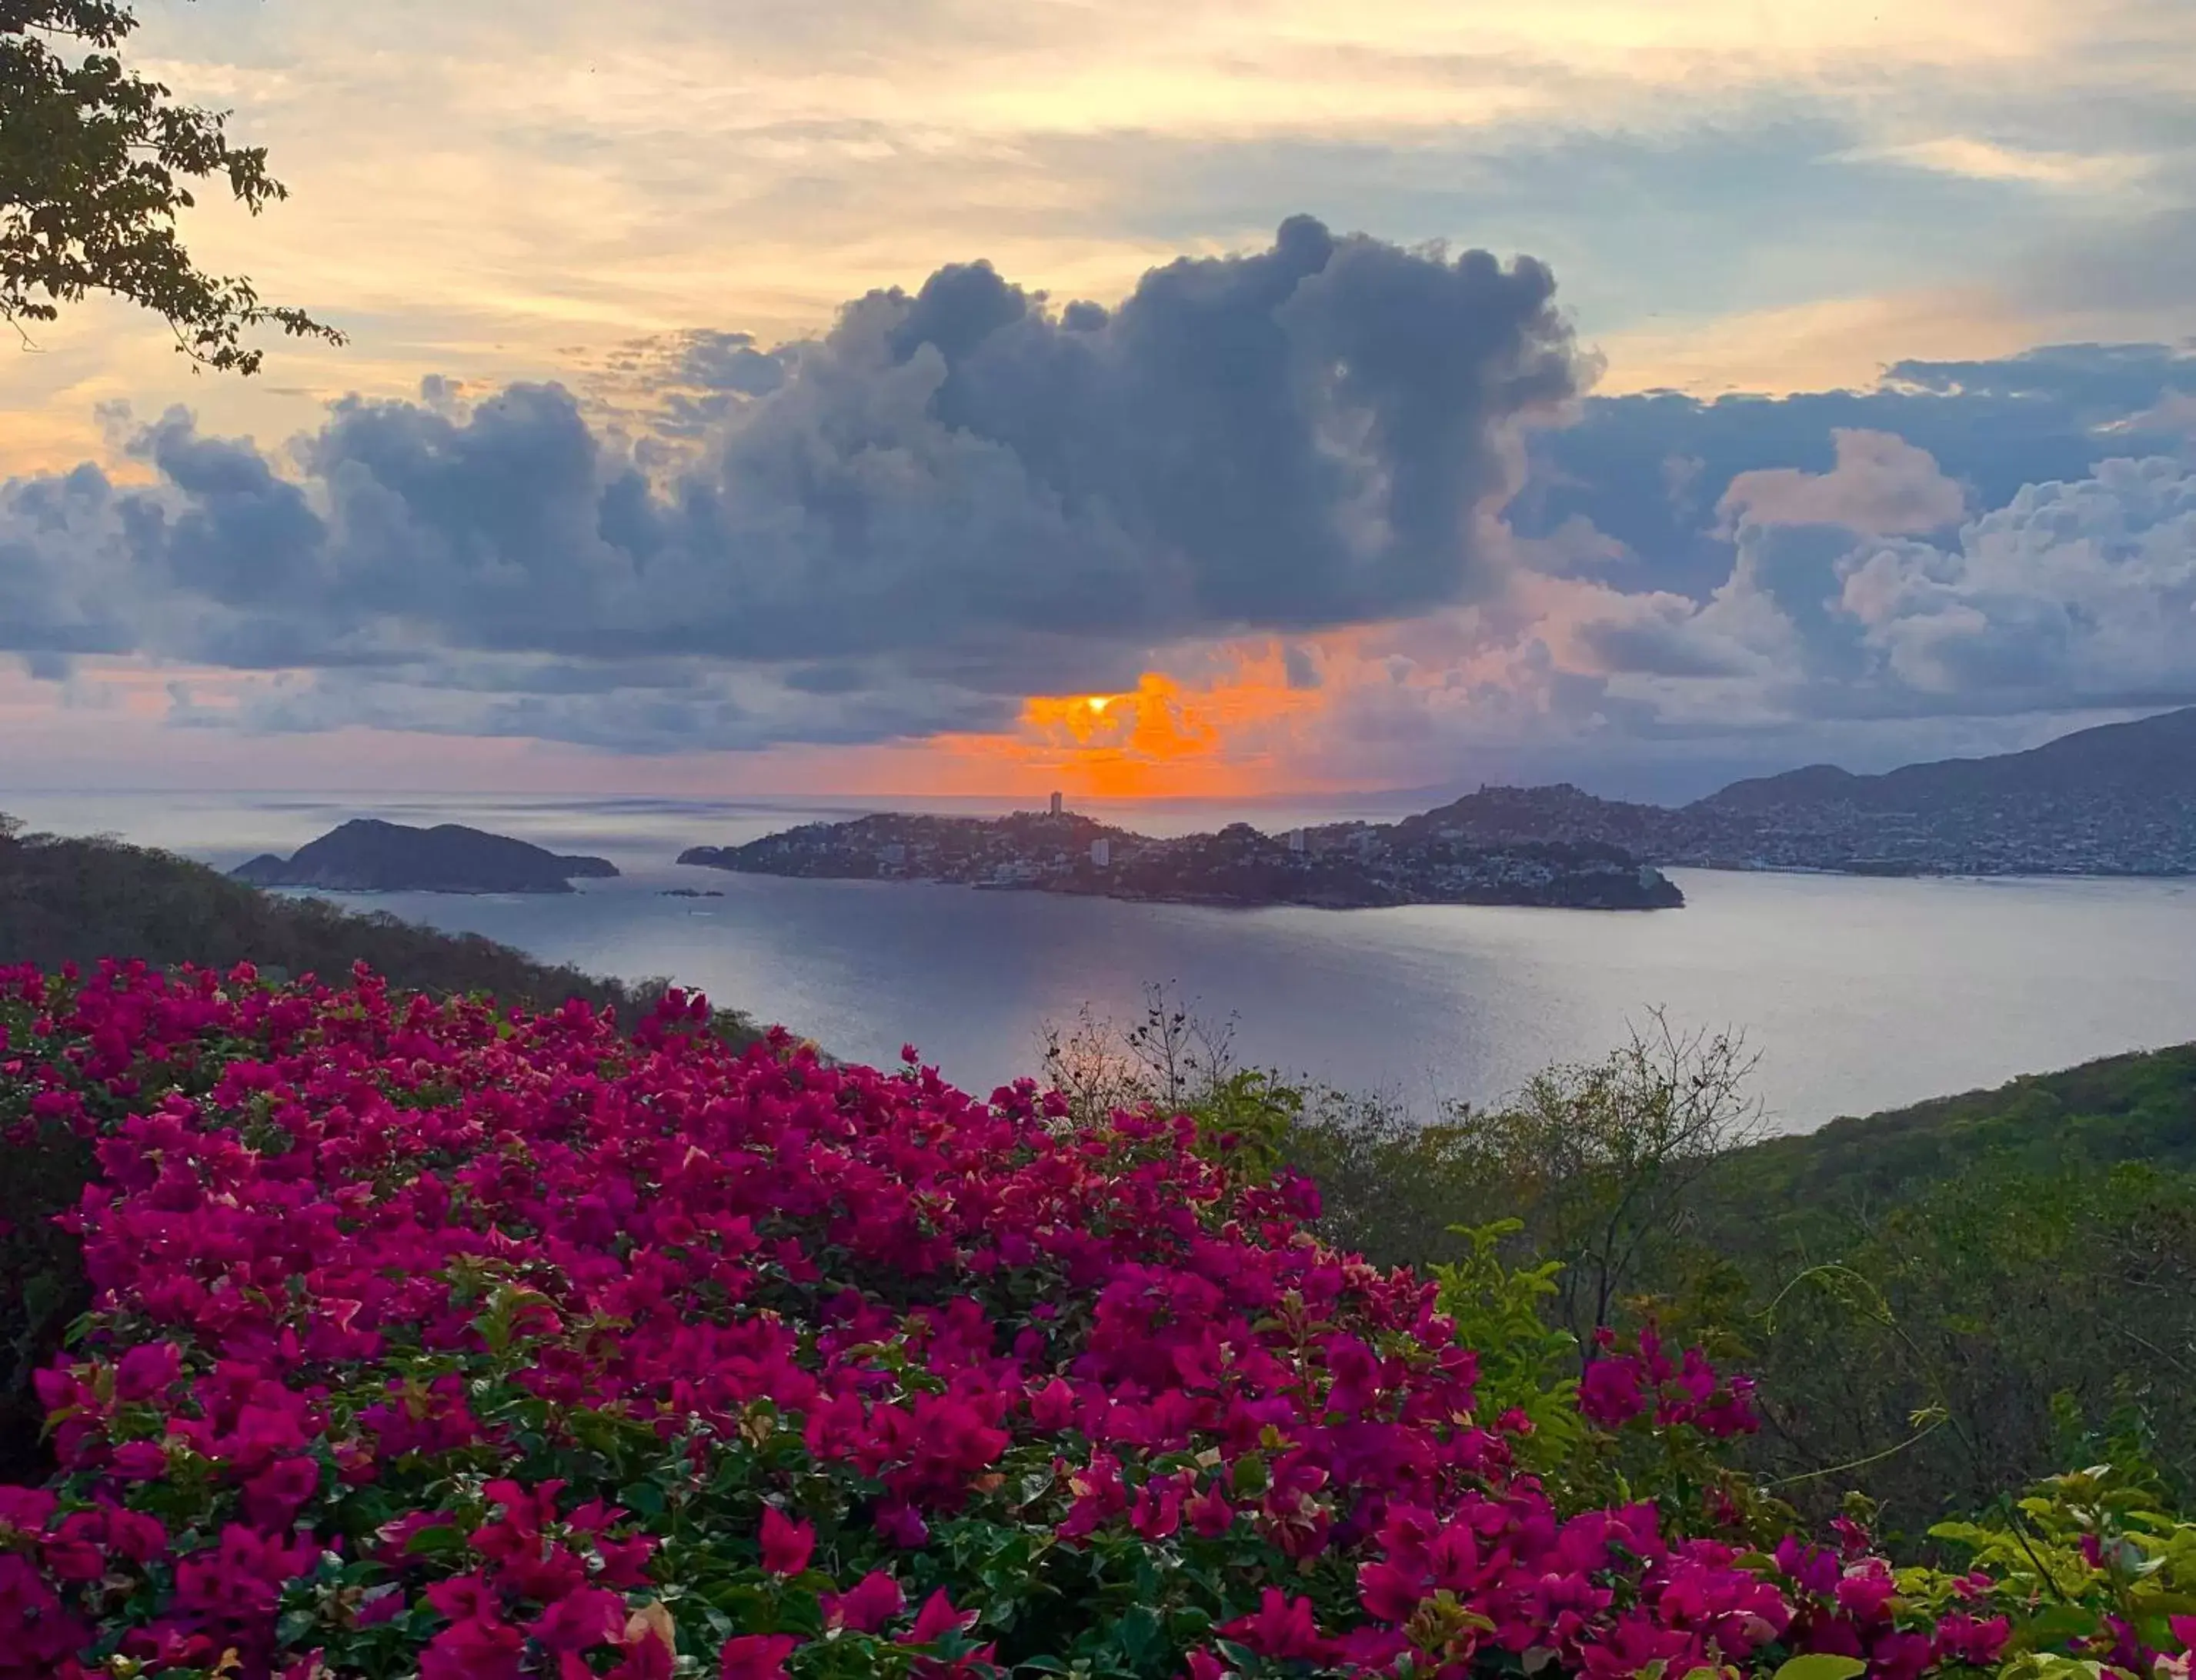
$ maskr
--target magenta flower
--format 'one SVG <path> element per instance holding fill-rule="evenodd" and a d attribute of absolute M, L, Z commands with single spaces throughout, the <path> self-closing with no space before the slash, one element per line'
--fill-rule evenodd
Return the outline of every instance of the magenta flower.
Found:
<path fill-rule="evenodd" d="M 729 1639 L 722 1648 L 719 1660 L 719 1680 L 786 1680 L 785 1661 L 800 1642 L 795 1637 L 782 1635 L 744 1635 Z"/>
<path fill-rule="evenodd" d="M 942 1588 L 932 1594 L 921 1608 L 910 1629 L 900 1637 L 900 1644 L 928 1645 L 974 1625 L 978 1612 L 956 1610 L 945 1591 Z"/>
<path fill-rule="evenodd" d="M 116 1369 L 114 1389 L 117 1399 L 125 1402 L 142 1402 L 160 1397 L 182 1377 L 181 1349 L 171 1342 L 159 1342 L 134 1347 L 123 1354 Z"/>
<path fill-rule="evenodd" d="M 904 1611 L 905 1600 L 900 1585 L 889 1573 L 874 1570 L 843 1595 L 826 1591 L 818 1596 L 826 1626 L 862 1633 L 876 1633 Z"/>
<path fill-rule="evenodd" d="M 814 1550 L 815 1533 L 812 1524 L 790 1521 L 774 1506 L 766 1506 L 761 1520 L 760 1539 L 762 1566 L 767 1573 L 783 1578 L 800 1574 L 806 1569 Z"/>
<path fill-rule="evenodd" d="M 1327 1654 L 1328 1642 L 1319 1633 L 1309 1597 L 1290 1598 L 1279 1589 L 1268 1587 L 1263 1591 L 1258 1610 L 1227 1625 L 1222 1633 L 1259 1655 L 1275 1660 L 1320 1660 Z"/>
<path fill-rule="evenodd" d="M 557 1600 L 527 1627 L 526 1632 L 548 1651 L 581 1653 L 613 1642 L 621 1634 L 627 1614 L 623 1597 L 598 1588 L 581 1587 Z"/>
<path fill-rule="evenodd" d="M 0 970 L 0 1049 L 38 1125 L 73 1128 L 97 1152 L 100 1180 L 72 1216 L 100 1303 L 90 1339 L 37 1377 L 61 1471 L 50 1490 L 0 1489 L 0 1680 L 48 1680 L 92 1650 L 188 1672 L 235 1659 L 244 1680 L 343 1669 L 353 1639 L 420 1680 L 671 1680 L 675 1609 L 691 1634 L 719 1581 L 688 1572 L 742 1543 L 746 1513 L 772 1613 L 848 1652 L 896 1634 L 915 1680 L 975 1680 L 992 1658 L 965 1638 L 991 1609 L 970 1539 L 1000 1522 L 1059 1537 L 1107 1569 L 1142 1550 L 1156 1598 L 1193 1608 L 1263 1660 L 1359 1679 L 1529 1660 L 1546 1680 L 1618 1680 L 1807 1650 L 1858 1655 L 1884 1680 L 1989 1664 L 2008 1645 L 1987 1578 L 1936 1623 L 1900 1601 L 1864 1533 L 1789 1536 L 1769 1567 L 1722 1544 L 1715 1510 L 1664 1521 L 1650 1504 L 1570 1511 L 1517 1464 L 1524 1419 L 1492 1414 L 1430 1279 L 1373 1271 L 1314 1239 L 1315 1191 L 1294 1175 L 1245 1182 L 1180 1117 L 1132 1112 L 1070 1126 L 1064 1097 L 1022 1080 L 978 1100 L 914 1060 L 898 1071 L 827 1064 L 782 1034 L 744 1054 L 708 1032 L 706 1001 L 681 992 L 628 1034 L 580 1003 L 546 1014 L 397 996 L 362 969 L 338 990 L 115 964 L 71 980 Z M 1600 1429 L 1723 1436 L 1754 1428 L 1751 1386 L 1649 1330 L 1597 1348 L 1578 1405 Z M 717 1646 L 719 1680 L 777 1680 L 802 1660 L 796 1635 L 757 1631 Z M 1195 1680 L 1226 1674 L 1216 1647 L 1168 1653 Z M 816 1573 L 818 1528 L 852 1577 L 841 1592 Z M 1246 1567 L 1266 1591 L 1248 1614 L 1228 1571 Z M 928 1594 L 912 1619 L 898 1573 Z M 383 1512 L 361 1539 L 347 1513 Z"/>

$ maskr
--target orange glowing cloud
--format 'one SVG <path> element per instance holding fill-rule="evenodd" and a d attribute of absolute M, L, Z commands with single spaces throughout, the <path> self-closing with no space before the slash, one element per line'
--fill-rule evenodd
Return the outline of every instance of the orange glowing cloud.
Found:
<path fill-rule="evenodd" d="M 1279 649 L 1253 647 L 1231 650 L 1214 678 L 1196 684 L 1157 671 L 1143 673 L 1135 689 L 1118 695 L 1032 696 L 1013 733 L 945 737 L 933 744 L 935 751 L 958 762 L 950 781 L 962 783 L 980 765 L 990 769 L 1004 791 L 1034 792 L 1046 786 L 1100 799 L 1252 796 L 1302 786 L 1288 771 L 1286 748 L 1297 727 L 1317 713 L 1322 701 L 1318 690 L 1290 687 Z"/>

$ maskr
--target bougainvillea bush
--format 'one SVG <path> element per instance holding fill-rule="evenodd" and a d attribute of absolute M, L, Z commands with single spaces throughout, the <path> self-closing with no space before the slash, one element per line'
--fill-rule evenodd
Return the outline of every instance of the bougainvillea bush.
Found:
<path fill-rule="evenodd" d="M 1435 1281 L 1354 1263 L 1309 1237 L 1309 1186 L 1238 1171 L 1184 1119 L 1128 1113 L 1078 1126 L 1032 1084 L 973 1100 L 925 1070 L 829 1066 L 783 1038 L 740 1053 L 707 1031 L 706 1005 L 675 996 L 627 1036 L 577 1003 L 546 1016 L 393 996 L 363 972 L 343 990 L 112 965 L 84 979 L 0 973 L 0 1118 L 18 1150 L 64 1131 L 93 1140 L 101 1173 L 75 1215 L 98 1304 L 41 1387 L 60 1469 L 45 1487 L 0 1487 L 0 1677 L 441 1680 L 916 1676 L 1671 1676 L 1731 1667 L 1837 1680 L 1865 1666 L 1891 1680 L 1994 1664 L 2008 1636 L 1985 1576 L 1922 1586 L 1867 1553 L 1864 1536 L 1763 1533 L 1764 1511 L 1709 1477 L 1586 1504 L 1550 1474 L 1525 1407 L 1491 1415 Z M 1654 1343 L 1605 1349 L 1576 1392 L 1581 1429 L 1679 1449 L 1749 1425 L 1745 1387 Z"/>

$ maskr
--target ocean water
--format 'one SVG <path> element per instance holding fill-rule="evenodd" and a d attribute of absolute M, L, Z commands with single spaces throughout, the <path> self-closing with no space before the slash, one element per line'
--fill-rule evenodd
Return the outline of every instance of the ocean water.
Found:
<path fill-rule="evenodd" d="M 2196 1039 L 2196 881 L 1887 880 L 1677 871 L 1688 908 L 1646 915 L 1472 907 L 1231 911 L 917 885 L 789 880 L 683 869 L 671 861 L 685 845 L 736 843 L 789 823 L 870 809 L 855 801 L 793 804 L 379 799 L 364 805 L 296 796 L 63 795 L 3 792 L 0 807 L 55 832 L 110 832 L 227 865 L 260 850 L 288 851 L 352 814 L 415 822 L 459 820 L 614 860 L 627 874 L 565 898 L 380 895 L 351 900 L 444 928 L 476 931 L 546 958 L 630 978 L 663 974 L 861 1059 L 891 1059 L 909 1041 L 956 1082 L 980 1090 L 1035 1067 L 1042 1028 L 1084 1009 L 1126 1021 L 1155 981 L 1234 1029 L 1242 1059 L 1349 1088 L 1382 1091 L 1425 1113 L 1445 1098 L 1499 1099 L 1551 1061 L 1597 1057 L 1658 1007 L 1678 1029 L 1737 1030 L 1760 1057 L 1754 1087 L 1783 1129 L 1974 1087 L 2118 1051 Z M 1382 812 L 1237 808 L 1105 811 L 1148 832 L 1184 832 L 1240 817 L 1268 828 Z M 721 891 L 721 899 L 664 898 L 673 885 Z"/>

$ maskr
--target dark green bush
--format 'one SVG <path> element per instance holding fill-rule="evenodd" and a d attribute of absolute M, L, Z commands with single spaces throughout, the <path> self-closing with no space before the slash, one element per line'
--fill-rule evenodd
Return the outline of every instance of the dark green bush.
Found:
<path fill-rule="evenodd" d="M 90 1294 L 76 1239 L 54 1225 L 55 1217 L 77 1205 L 95 1165 L 89 1146 L 63 1129 L 54 1129 L 34 1142 L 0 1146 L 0 1483 L 40 1481 L 51 1466 L 39 1435 L 43 1416 L 32 1386 L 32 1374 L 58 1352 L 66 1327 L 90 1307 Z"/>

